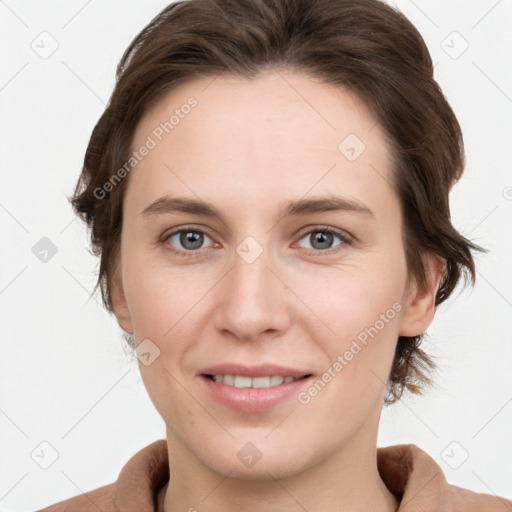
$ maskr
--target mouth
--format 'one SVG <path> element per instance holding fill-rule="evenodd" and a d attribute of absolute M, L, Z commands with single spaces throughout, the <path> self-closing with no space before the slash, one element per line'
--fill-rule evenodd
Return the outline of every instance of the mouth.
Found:
<path fill-rule="evenodd" d="M 297 396 L 299 392 L 311 382 L 314 374 L 294 369 L 271 365 L 264 365 L 249 367 L 228 364 L 205 369 L 197 375 L 205 388 L 207 396 L 223 406 L 242 412 L 256 413 L 271 410 Z"/>
<path fill-rule="evenodd" d="M 240 389 L 245 388 L 258 388 L 256 389 L 269 388 L 279 386 L 285 383 L 289 383 L 308 378 L 312 376 L 311 374 L 307 374 L 301 377 L 270 375 L 253 377 L 241 375 L 221 374 L 203 374 L 203 376 L 215 382 Z"/>

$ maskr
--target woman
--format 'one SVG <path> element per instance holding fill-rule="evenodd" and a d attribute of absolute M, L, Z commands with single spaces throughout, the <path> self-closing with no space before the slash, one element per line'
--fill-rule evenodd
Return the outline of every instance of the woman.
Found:
<path fill-rule="evenodd" d="M 153 403 L 166 423 L 168 437 L 143 449 L 128 462 L 115 483 L 44 509 L 49 512 L 68 510 L 212 510 L 359 510 L 363 511 L 512 510 L 511 501 L 450 486 L 435 461 L 414 444 L 376 449 L 381 404 L 397 401 L 405 389 L 417 394 L 428 381 L 432 360 L 418 347 L 438 305 L 448 298 L 463 275 L 475 279 L 472 251 L 481 249 L 458 233 L 450 221 L 449 192 L 464 170 L 461 127 L 433 77 L 432 62 L 420 34 L 405 17 L 380 1 L 310 0 L 193 0 L 170 5 L 135 38 L 120 62 L 115 90 L 91 137 L 72 205 L 91 228 L 93 249 L 102 258 L 98 280 L 106 307 L 113 312 L 137 353 L 142 378 Z"/>

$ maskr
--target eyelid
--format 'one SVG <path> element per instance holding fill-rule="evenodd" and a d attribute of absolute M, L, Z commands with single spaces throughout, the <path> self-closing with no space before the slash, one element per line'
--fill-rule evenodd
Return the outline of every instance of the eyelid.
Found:
<path fill-rule="evenodd" d="M 301 229 L 298 234 L 299 238 L 303 238 L 307 234 L 314 232 L 320 232 L 324 231 L 333 233 L 335 234 L 344 240 L 349 241 L 353 240 L 355 238 L 344 230 L 328 225 L 322 225 L 314 224 Z"/>
<path fill-rule="evenodd" d="M 212 236 L 208 234 L 208 230 L 205 226 L 197 225 L 193 225 L 185 224 L 171 228 L 167 230 L 161 235 L 161 239 L 164 241 L 168 239 L 169 237 L 174 235 L 183 231 L 191 231 L 200 232 L 206 235 L 210 238 L 212 238 Z"/>

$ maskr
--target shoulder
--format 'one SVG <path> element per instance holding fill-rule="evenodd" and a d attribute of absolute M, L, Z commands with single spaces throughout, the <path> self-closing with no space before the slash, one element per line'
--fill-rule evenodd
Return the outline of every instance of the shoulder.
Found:
<path fill-rule="evenodd" d="M 414 444 L 402 444 L 377 449 L 377 459 L 379 472 L 383 481 L 390 490 L 402 500 L 399 511 L 403 510 L 419 512 L 435 510 L 475 512 L 512 512 L 512 501 L 505 498 L 488 494 L 478 493 L 449 484 L 441 468 L 429 454 Z"/>
<path fill-rule="evenodd" d="M 484 493 L 479 493 L 452 485 L 449 485 L 450 491 L 450 503 L 453 503 L 453 510 L 464 510 L 467 512 L 512 512 L 512 501 L 504 497 L 496 496 Z"/>
<path fill-rule="evenodd" d="M 42 509 L 38 512 L 91 512 L 117 512 L 128 509 L 140 512 L 153 512 L 159 492 L 167 482 L 169 476 L 167 442 L 163 439 L 155 442 L 139 450 L 124 466 L 115 482 L 70 498 Z"/>

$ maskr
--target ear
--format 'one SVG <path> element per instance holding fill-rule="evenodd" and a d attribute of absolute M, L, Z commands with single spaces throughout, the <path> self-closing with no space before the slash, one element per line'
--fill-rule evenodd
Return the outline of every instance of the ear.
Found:
<path fill-rule="evenodd" d="M 115 315 L 120 326 L 126 333 L 133 334 L 133 327 L 129 310 L 127 304 L 122 283 L 121 273 L 118 267 L 114 271 L 114 275 L 110 283 L 109 290 L 110 297 Z"/>
<path fill-rule="evenodd" d="M 402 315 L 399 333 L 400 336 L 414 337 L 425 332 L 433 320 L 435 312 L 435 299 L 445 268 L 445 259 L 438 255 L 433 253 L 429 253 L 423 257 L 426 279 L 424 284 L 418 285 L 415 279 L 410 279 L 409 288 L 404 300 L 404 311 Z"/>

